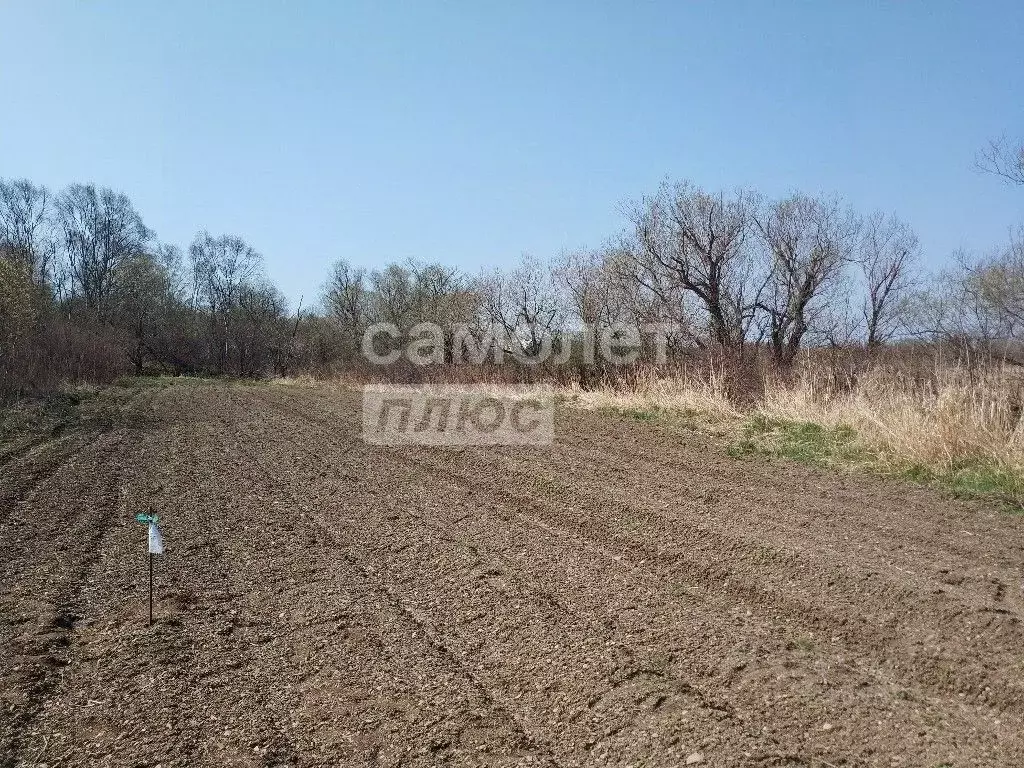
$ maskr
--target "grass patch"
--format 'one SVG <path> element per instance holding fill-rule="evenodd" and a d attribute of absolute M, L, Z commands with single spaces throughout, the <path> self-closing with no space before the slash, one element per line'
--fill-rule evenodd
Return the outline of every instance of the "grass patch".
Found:
<path fill-rule="evenodd" d="M 112 385 L 90 385 L 72 386 L 44 395 L 25 397 L 0 407 L 0 467 L 10 460 L 47 442 L 78 433 L 98 434 L 120 426 L 128 428 L 143 428 L 149 423 L 146 414 L 128 405 L 140 389 L 163 388 L 170 384 L 155 384 L 143 378 L 125 378 Z"/>
<path fill-rule="evenodd" d="M 638 421 L 654 421 L 658 419 L 659 415 L 654 409 L 632 408 L 617 409 L 619 414 L 625 417 L 631 418 Z"/>
<path fill-rule="evenodd" d="M 64 429 L 78 424 L 93 407 L 99 393 L 99 389 L 90 387 L 76 387 L 46 395 L 23 398 L 0 409 L 0 443 L 25 434 L 40 435 L 51 432 L 54 436 Z"/>
<path fill-rule="evenodd" d="M 756 413 L 743 423 L 740 435 L 727 446 L 727 453 L 737 459 L 757 455 L 788 459 L 814 467 L 856 469 L 891 477 L 898 477 L 945 491 L 959 498 L 979 498 L 998 502 L 1011 511 L 1024 514 L 1024 477 L 989 462 L 962 460 L 948 469 L 940 469 L 917 463 L 910 464 L 885 457 L 862 442 L 853 428 L 843 425 L 828 427 L 811 422 L 786 420 Z"/>
<path fill-rule="evenodd" d="M 787 642 L 787 649 L 792 650 L 799 650 L 806 653 L 814 652 L 815 644 L 813 638 L 805 634 L 798 634 Z"/>
<path fill-rule="evenodd" d="M 750 417 L 743 425 L 741 437 L 729 446 L 730 455 L 739 456 L 759 454 L 785 458 L 820 467 L 845 466 L 868 463 L 874 458 L 870 452 L 858 443 L 853 429 L 846 426 L 830 428 L 814 423 L 773 418 L 758 413 Z"/>
<path fill-rule="evenodd" d="M 697 429 L 703 424 L 711 424 L 700 412 L 689 408 L 665 408 L 653 405 L 604 405 L 594 408 L 598 412 L 636 421 L 650 423 L 657 423 L 692 429 Z"/>
<path fill-rule="evenodd" d="M 1018 514 L 1024 514 L 1024 480 L 1020 476 L 1001 467 L 981 462 L 973 462 L 946 470 L 938 470 L 917 464 L 905 468 L 897 474 L 909 480 L 927 485 L 944 489 L 957 498 L 978 498 L 994 500 L 1002 504 L 1008 511 Z"/>
<path fill-rule="evenodd" d="M 96 422 L 104 423 L 108 418 L 102 408 L 98 406 L 98 390 L 90 388 L 76 388 L 47 395 L 25 398 L 0 408 L 0 463 L 43 442 L 56 439 L 67 433 Z"/>

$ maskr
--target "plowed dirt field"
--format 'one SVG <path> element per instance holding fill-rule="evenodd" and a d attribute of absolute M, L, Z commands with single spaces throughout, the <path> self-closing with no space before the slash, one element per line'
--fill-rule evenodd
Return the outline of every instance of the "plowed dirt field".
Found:
<path fill-rule="evenodd" d="M 779 461 L 729 458 L 719 438 L 568 408 L 557 413 L 555 445 L 545 448 L 388 448 L 362 443 L 359 394 L 297 387 L 177 384 L 107 392 L 109 416 L 9 448 L 0 460 L 0 766 L 398 766 L 468 765 L 623 766 L 1024 766 L 1023 518 L 895 481 L 815 470 Z M 147 627 L 145 529 L 131 517 L 152 507 L 160 514 L 167 553 L 157 563 L 156 624 Z"/>

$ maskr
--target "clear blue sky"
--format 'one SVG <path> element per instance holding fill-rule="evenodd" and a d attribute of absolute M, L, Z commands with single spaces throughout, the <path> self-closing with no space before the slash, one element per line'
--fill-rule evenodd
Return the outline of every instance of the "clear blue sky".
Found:
<path fill-rule="evenodd" d="M 973 154 L 987 139 L 1004 133 L 1024 139 L 1024 2 L 1001 2 L 556 2 L 180 2 L 0 0 L 0 176 L 24 176 L 56 188 L 73 181 L 92 181 L 126 191 L 162 240 L 187 246 L 198 229 L 242 235 L 265 255 L 269 274 L 292 299 L 314 295 L 331 262 L 338 257 L 369 266 L 396 259 L 440 260 L 470 270 L 515 261 L 524 250 L 543 257 L 568 247 L 598 244 L 620 228 L 619 202 L 653 190 L 665 175 L 711 186 L 752 186 L 772 195 L 794 189 L 841 194 L 860 209 L 895 211 L 915 225 L 932 265 L 960 246 L 985 251 L 1006 240 L 1010 227 L 1024 222 L 1024 192 L 973 171 Z"/>

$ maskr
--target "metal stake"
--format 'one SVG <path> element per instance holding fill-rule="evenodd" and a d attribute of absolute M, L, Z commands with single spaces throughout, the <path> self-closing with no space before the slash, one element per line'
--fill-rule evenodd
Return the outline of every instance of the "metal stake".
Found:
<path fill-rule="evenodd" d="M 149 553 L 149 626 L 153 626 L 153 562 L 154 558 L 153 553 Z"/>

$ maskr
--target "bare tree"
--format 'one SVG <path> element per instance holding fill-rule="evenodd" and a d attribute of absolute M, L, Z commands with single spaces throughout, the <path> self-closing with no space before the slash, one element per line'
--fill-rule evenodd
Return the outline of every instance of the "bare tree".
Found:
<path fill-rule="evenodd" d="M 872 349 L 892 339 L 904 324 L 908 307 L 907 299 L 916 284 L 915 268 L 919 257 L 919 241 L 910 226 L 894 216 L 877 212 L 865 220 L 857 258 L 863 277 L 865 294 L 861 310 L 868 349 Z"/>
<path fill-rule="evenodd" d="M 552 273 L 559 287 L 566 295 L 565 304 L 572 309 L 578 321 L 585 327 L 605 326 L 622 319 L 623 306 L 612 270 L 613 262 L 616 255 L 612 247 L 595 250 L 564 251 L 554 262 Z"/>
<path fill-rule="evenodd" d="M 1024 229 L 1011 239 L 1010 246 L 995 254 L 981 259 L 960 258 L 956 289 L 961 298 L 958 317 L 961 327 L 959 331 L 987 341 L 1024 341 Z"/>
<path fill-rule="evenodd" d="M 463 321 L 476 309 L 476 300 L 466 277 L 456 269 L 436 263 L 422 264 L 413 260 L 400 264 L 390 264 L 384 269 L 370 274 L 370 295 L 371 313 L 374 320 L 393 323 L 404 330 L 419 322 L 431 322 L 441 326 Z"/>
<path fill-rule="evenodd" d="M 423 265 L 413 263 L 413 290 L 415 310 L 418 322 L 432 322 L 447 329 L 456 323 L 467 322 L 478 310 L 478 299 L 467 279 L 458 269 L 435 263 Z"/>
<path fill-rule="evenodd" d="M 422 264 L 412 259 L 400 264 L 389 264 L 383 269 L 372 272 L 366 281 L 362 272 L 340 262 L 328 285 L 325 300 L 333 316 L 338 319 L 346 338 L 342 346 L 350 350 L 361 346 L 361 334 L 370 323 L 392 324 L 401 338 L 421 338 L 424 331 L 416 326 L 424 323 L 431 324 L 431 333 L 437 333 L 437 342 L 431 348 L 438 362 L 451 360 L 456 327 L 474 320 L 478 317 L 479 299 L 468 279 L 457 269 L 437 263 Z"/>
<path fill-rule="evenodd" d="M 702 310 L 697 299 L 680 285 L 673 272 L 637 249 L 632 236 L 628 235 L 623 238 L 623 245 L 610 250 L 606 255 L 607 271 L 611 281 L 613 299 L 623 321 L 631 322 L 638 326 L 656 325 L 666 330 L 667 349 L 677 352 L 689 347 L 702 347 L 706 345 L 705 324 Z"/>
<path fill-rule="evenodd" d="M 482 311 L 487 321 L 503 328 L 508 352 L 527 358 L 534 356 L 551 343 L 553 336 L 563 328 L 565 313 L 550 271 L 533 256 L 524 254 L 517 269 L 510 271 L 494 270 L 482 276 L 478 282 L 477 290 L 482 298 Z"/>
<path fill-rule="evenodd" d="M 243 287 L 251 280 L 259 275 L 262 259 L 261 255 L 240 237 L 227 235 L 215 237 L 204 231 L 198 234 L 189 249 L 193 270 L 194 291 L 197 299 L 215 312 L 237 306 Z"/>
<path fill-rule="evenodd" d="M 204 231 L 197 235 L 189 250 L 192 263 L 194 305 L 208 314 L 212 352 L 216 372 L 227 371 L 234 350 L 240 365 L 244 364 L 244 350 L 240 347 L 236 332 L 240 317 L 240 306 L 244 292 L 261 276 L 262 256 L 240 237 L 227 235 L 215 237 Z"/>
<path fill-rule="evenodd" d="M 709 338 L 718 347 L 742 355 L 747 333 L 754 319 L 760 295 L 766 283 L 767 275 L 750 244 L 751 225 L 756 199 L 751 193 L 740 191 L 728 198 L 724 193 L 710 194 L 688 183 L 664 184 L 655 197 L 642 200 L 627 211 L 635 233 L 634 258 L 636 275 L 645 277 L 648 290 L 659 290 L 664 280 L 657 279 L 657 272 L 666 271 L 668 278 L 666 288 L 678 287 L 696 298 L 704 314 Z"/>
<path fill-rule="evenodd" d="M 258 377 L 273 369 L 280 369 L 287 352 L 288 336 L 286 327 L 287 315 L 287 302 L 281 291 L 265 279 L 247 281 L 243 284 L 238 297 L 239 315 L 236 325 L 234 342 L 236 346 L 238 373 L 243 376 Z"/>
<path fill-rule="evenodd" d="M 63 192 L 57 203 L 58 216 L 64 237 L 69 295 L 73 297 L 81 297 L 87 307 L 105 316 L 120 268 L 131 259 L 143 252 L 152 235 L 126 196 L 107 188 L 98 189 L 93 185 L 73 184 Z"/>
<path fill-rule="evenodd" d="M 1011 142 L 1005 137 L 992 141 L 976 155 L 975 163 L 979 170 L 996 175 L 1013 184 L 1024 185 L 1024 143 L 1018 144 Z"/>
<path fill-rule="evenodd" d="M 454 359 L 456 330 L 458 326 L 471 324 L 479 317 L 480 305 L 480 296 L 471 283 L 459 270 L 436 263 L 423 265 L 413 264 L 415 310 L 417 321 L 433 323 L 442 329 L 443 354 L 445 362 L 450 362 Z"/>
<path fill-rule="evenodd" d="M 761 209 L 755 218 L 756 226 L 771 262 L 770 277 L 758 303 L 765 325 L 765 331 L 776 363 L 783 366 L 792 364 L 808 332 L 834 333 L 837 321 L 828 303 L 832 290 L 842 285 L 845 265 L 851 257 L 859 227 L 856 216 L 842 209 L 839 202 L 795 194 Z"/>
<path fill-rule="evenodd" d="M 185 308 L 185 290 L 181 272 L 181 252 L 175 246 L 159 245 L 150 252 L 139 253 L 120 266 L 111 300 L 110 320 L 132 337 L 134 345 L 124 351 L 138 374 L 143 373 L 147 365 L 155 365 L 165 372 L 180 372 L 191 367 L 187 352 L 180 343 L 180 336 L 189 329 L 190 323 Z"/>
<path fill-rule="evenodd" d="M 365 270 L 355 268 L 343 260 L 338 260 L 333 266 L 328 280 L 323 289 L 322 300 L 326 313 L 336 324 L 342 336 L 342 346 L 345 354 L 351 355 L 358 349 L 361 336 L 369 322 L 369 291 L 367 287 Z"/>
<path fill-rule="evenodd" d="M 40 285 L 48 283 L 52 276 L 51 272 L 56 251 L 56 244 L 52 224 L 50 195 L 46 187 L 35 185 L 26 179 L 8 180 L 0 179 L 0 257 L 18 261 L 24 264 L 34 282 Z"/>
<path fill-rule="evenodd" d="M 961 354 L 986 357 L 996 355 L 1022 361 L 1021 344 L 1024 340 L 1024 230 L 1012 238 L 1008 248 L 986 256 L 976 256 L 960 251 L 952 257 L 953 264 L 934 276 L 910 297 L 914 307 L 909 316 L 909 329 L 913 335 L 928 341 L 954 344 Z"/>
<path fill-rule="evenodd" d="M 413 270 L 409 266 L 397 264 L 389 264 L 384 269 L 371 272 L 370 281 L 372 293 L 372 313 L 375 321 L 392 323 L 400 329 L 407 329 L 418 321 L 415 317 L 415 309 L 416 301 Z"/>

